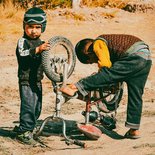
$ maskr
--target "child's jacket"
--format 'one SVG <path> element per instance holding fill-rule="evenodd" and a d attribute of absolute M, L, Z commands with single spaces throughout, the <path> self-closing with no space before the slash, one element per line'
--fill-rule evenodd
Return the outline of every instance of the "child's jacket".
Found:
<path fill-rule="evenodd" d="M 18 42 L 16 50 L 16 54 L 18 62 L 18 73 L 19 83 L 23 85 L 35 84 L 40 83 L 40 82 L 43 78 L 43 68 L 41 62 L 41 54 L 35 54 L 35 48 L 43 43 L 44 42 L 39 39 L 41 38 L 35 39 L 33 40 L 28 37 L 25 34 L 23 37 L 18 40 Z"/>

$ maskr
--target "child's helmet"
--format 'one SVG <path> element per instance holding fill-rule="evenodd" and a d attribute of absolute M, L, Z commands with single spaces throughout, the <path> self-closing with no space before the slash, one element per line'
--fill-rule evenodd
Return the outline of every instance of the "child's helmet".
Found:
<path fill-rule="evenodd" d="M 36 7 L 32 7 L 34 8 L 31 8 L 25 12 L 24 16 L 23 25 L 24 27 L 26 23 L 27 24 L 41 24 L 42 26 L 42 32 L 44 32 L 46 27 L 47 20 L 46 19 L 46 13 L 41 9 Z"/>

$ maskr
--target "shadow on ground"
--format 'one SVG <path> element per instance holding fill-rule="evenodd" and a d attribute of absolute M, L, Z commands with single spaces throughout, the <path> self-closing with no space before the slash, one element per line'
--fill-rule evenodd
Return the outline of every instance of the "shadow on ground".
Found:
<path fill-rule="evenodd" d="M 36 131 L 37 133 L 40 132 L 38 136 L 48 137 L 53 135 L 56 136 L 61 136 L 61 137 L 65 135 L 67 137 L 71 139 L 82 140 L 84 141 L 89 140 L 91 140 L 78 130 L 77 126 L 77 122 L 72 120 L 54 119 L 48 119 L 47 121 L 43 120 L 38 120 L 37 125 Z M 108 130 L 104 127 L 101 125 L 94 125 L 97 127 L 105 134 L 113 139 L 119 140 L 124 139 L 124 136 L 120 135 L 114 131 L 112 130 Z M 15 131 L 14 133 L 12 127 L 1 127 L 0 130 L 0 136 L 3 137 L 8 137 L 14 139 L 16 135 Z M 13 122 L 17 124 L 19 122 Z"/>

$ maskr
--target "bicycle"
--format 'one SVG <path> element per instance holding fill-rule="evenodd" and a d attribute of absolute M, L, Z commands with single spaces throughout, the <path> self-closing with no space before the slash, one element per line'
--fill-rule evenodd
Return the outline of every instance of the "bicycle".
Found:
<path fill-rule="evenodd" d="M 74 70 L 76 62 L 76 57 L 73 44 L 66 38 L 62 36 L 55 36 L 49 40 L 50 45 L 50 50 L 42 53 L 42 62 L 45 74 L 52 81 L 53 89 L 56 95 L 55 109 L 55 113 L 53 115 L 46 118 L 45 119 L 36 134 L 36 136 L 39 136 L 43 130 L 47 122 L 56 118 L 57 119 L 61 120 L 63 124 L 62 131 L 67 145 L 73 144 L 78 145 L 85 148 L 86 144 L 78 140 L 74 140 L 67 137 L 66 132 L 66 124 L 64 119 L 60 115 L 61 105 L 67 102 L 70 98 L 65 97 L 59 90 L 60 87 L 66 84 L 66 80 L 70 77 Z M 86 102 L 86 107 L 82 114 L 85 118 L 85 122 L 77 124 L 77 129 L 90 139 L 97 140 L 102 134 L 99 128 L 97 128 L 97 125 L 101 125 L 109 130 L 112 130 L 116 128 L 116 120 L 115 116 L 116 116 L 117 109 L 122 98 L 123 92 L 123 83 L 116 83 L 118 84 L 107 85 L 106 87 L 98 89 L 94 91 L 89 92 L 88 96 L 84 99 L 79 93 L 78 99 Z M 105 109 L 101 111 L 98 105 L 101 101 Z M 97 111 L 91 110 L 93 105 L 97 106 Z"/>

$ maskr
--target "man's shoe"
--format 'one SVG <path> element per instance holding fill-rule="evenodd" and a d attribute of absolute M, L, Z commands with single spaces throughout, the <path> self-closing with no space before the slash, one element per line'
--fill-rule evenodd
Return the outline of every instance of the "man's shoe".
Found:
<path fill-rule="evenodd" d="M 139 130 L 133 129 L 129 129 L 124 136 L 125 138 L 132 139 L 136 139 L 140 138 L 140 135 Z"/>
<path fill-rule="evenodd" d="M 35 146 L 38 146 L 40 144 L 38 142 L 33 139 L 33 133 L 29 131 L 19 134 L 19 132 L 16 137 L 16 139 L 20 142 L 24 144 Z"/>

